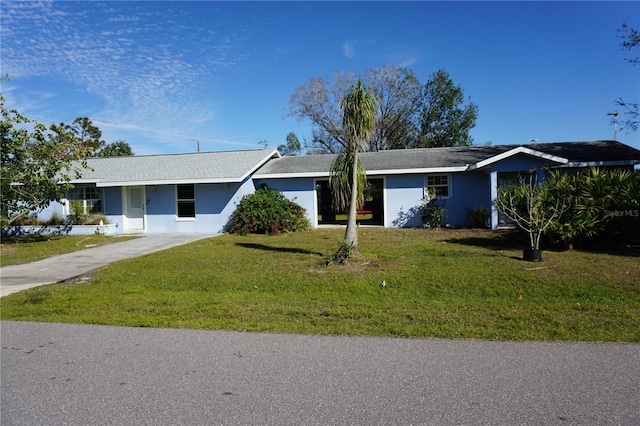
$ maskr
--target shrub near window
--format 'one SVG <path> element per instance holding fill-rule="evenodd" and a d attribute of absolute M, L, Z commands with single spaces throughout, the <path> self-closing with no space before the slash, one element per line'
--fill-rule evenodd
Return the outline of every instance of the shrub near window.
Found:
<path fill-rule="evenodd" d="M 306 230 L 310 228 L 310 224 L 307 218 L 305 209 L 288 199 L 279 191 L 263 187 L 254 193 L 243 197 L 231 216 L 226 228 L 226 232 L 244 235 L 253 233 L 274 235 L 279 233 Z"/>

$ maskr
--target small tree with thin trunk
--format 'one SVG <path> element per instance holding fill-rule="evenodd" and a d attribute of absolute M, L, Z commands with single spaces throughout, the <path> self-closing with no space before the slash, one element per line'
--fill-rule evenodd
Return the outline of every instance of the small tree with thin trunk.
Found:
<path fill-rule="evenodd" d="M 551 227 L 567 208 L 565 196 L 551 197 L 549 185 L 537 183 L 537 173 L 533 172 L 526 178 L 521 178 L 520 183 L 504 188 L 499 188 L 495 207 L 504 214 L 529 235 L 529 247 L 525 249 L 525 254 L 529 251 L 539 251 L 541 238 L 545 231 Z"/>
<path fill-rule="evenodd" d="M 358 205 L 358 200 L 364 199 L 362 194 L 364 187 L 363 181 L 364 167 L 359 163 L 358 154 L 375 131 L 375 119 L 377 108 L 377 102 L 374 96 L 364 85 L 360 77 L 340 101 L 342 112 L 343 130 L 348 142 L 346 152 L 338 156 L 332 165 L 331 172 L 332 192 L 335 200 L 348 200 L 348 220 L 344 239 L 340 249 L 334 258 L 345 260 L 352 254 L 359 254 L 356 217 Z M 350 184 L 346 185 L 346 174 L 350 175 Z"/>

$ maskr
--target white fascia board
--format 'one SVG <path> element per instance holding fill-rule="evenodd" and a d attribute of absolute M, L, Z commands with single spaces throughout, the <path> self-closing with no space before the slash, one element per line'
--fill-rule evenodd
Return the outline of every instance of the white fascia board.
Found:
<path fill-rule="evenodd" d="M 251 175 L 270 160 L 275 157 L 276 158 L 280 158 L 281 156 L 279 152 L 276 149 L 272 151 L 253 167 L 246 172 L 245 174 L 241 176 L 241 182 Z"/>
<path fill-rule="evenodd" d="M 74 184 L 97 184 L 102 181 L 100 180 L 102 179 L 89 179 L 82 178 L 78 179 L 73 179 L 69 181 L 69 183 Z M 60 181 L 59 183 L 65 183 L 61 181 Z"/>
<path fill-rule="evenodd" d="M 330 174 L 328 170 L 325 172 L 305 172 L 285 173 L 263 174 L 257 174 L 253 175 L 253 179 L 273 179 L 296 178 L 306 178 L 329 177 Z"/>
<path fill-rule="evenodd" d="M 625 166 L 625 165 L 629 166 L 637 164 L 640 164 L 640 160 L 618 160 L 614 161 L 601 161 L 579 162 L 569 162 L 557 167 L 567 168 L 574 167 L 592 167 L 621 166 Z"/>
<path fill-rule="evenodd" d="M 465 165 L 466 166 L 445 167 L 423 168 L 401 169 L 375 170 L 367 171 L 367 175 L 388 175 L 411 174 L 423 174 L 446 173 L 464 172 L 469 168 Z"/>
<path fill-rule="evenodd" d="M 570 161 L 566 158 L 555 156 L 538 151 L 528 148 L 520 146 L 500 154 L 479 162 L 469 167 L 469 171 L 470 170 L 478 169 L 518 154 L 523 154 L 536 157 L 555 162 L 561 164 L 565 164 Z"/>
<path fill-rule="evenodd" d="M 372 170 L 366 170 L 366 175 L 369 176 L 394 175 L 407 174 L 419 174 L 444 173 L 463 172 L 467 170 L 467 166 L 459 166 L 455 167 L 422 168 L 402 169 Z M 297 178 L 315 178 L 330 177 L 330 171 L 326 171 L 324 172 L 301 172 L 287 173 L 265 174 L 257 174 L 253 176 L 253 179 L 274 179 Z"/>
<path fill-rule="evenodd" d="M 229 183 L 239 183 L 243 180 L 239 178 L 217 178 L 215 179 L 194 179 L 174 180 L 176 179 L 168 180 L 142 181 L 119 181 L 113 182 L 105 181 L 96 183 L 96 187 L 116 187 L 139 186 L 165 185 L 188 184 L 206 184 Z"/>

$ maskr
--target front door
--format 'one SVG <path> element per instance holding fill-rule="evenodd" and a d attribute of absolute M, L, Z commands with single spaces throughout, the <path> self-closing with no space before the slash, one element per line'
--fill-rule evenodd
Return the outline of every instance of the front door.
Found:
<path fill-rule="evenodd" d="M 124 214 L 125 212 L 124 230 L 130 232 L 143 231 L 145 227 L 145 223 L 144 221 L 145 217 L 144 213 L 145 209 L 145 200 L 144 187 L 142 186 L 125 187 L 125 198 L 124 196 L 125 205 Z"/>

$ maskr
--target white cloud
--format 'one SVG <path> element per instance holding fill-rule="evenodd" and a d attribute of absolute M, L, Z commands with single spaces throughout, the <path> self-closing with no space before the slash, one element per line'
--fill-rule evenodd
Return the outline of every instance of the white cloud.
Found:
<path fill-rule="evenodd" d="M 346 41 L 342 44 L 342 48 L 344 56 L 351 59 L 355 57 L 356 56 L 355 47 L 357 44 L 357 40 L 348 40 L 350 41 Z"/>
<path fill-rule="evenodd" d="M 103 107 L 90 118 L 105 125 L 114 122 L 112 130 L 118 127 L 154 137 L 169 135 L 163 141 L 178 135 L 188 138 L 200 131 L 203 125 L 215 119 L 215 104 L 210 93 L 203 93 L 203 85 L 218 70 L 234 66 L 242 55 L 242 38 L 228 32 L 224 37 L 201 27 L 189 28 L 188 22 L 182 21 L 179 13 L 171 12 L 154 3 L 34 2 L 3 2 L 3 16 L 1 53 L 3 73 L 10 73 L 16 80 L 33 78 L 72 84 L 92 96 L 100 99 Z M 146 6 L 158 8 L 151 13 Z M 170 17 L 175 25 L 166 25 Z M 79 115 L 73 115 L 66 120 L 70 121 Z"/>

